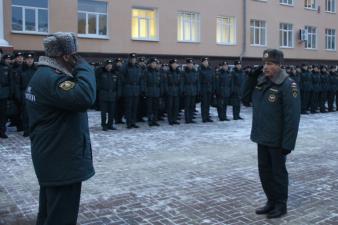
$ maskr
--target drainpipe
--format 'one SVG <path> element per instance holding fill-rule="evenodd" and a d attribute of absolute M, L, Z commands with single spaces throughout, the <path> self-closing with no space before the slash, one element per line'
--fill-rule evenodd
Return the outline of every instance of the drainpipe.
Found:
<path fill-rule="evenodd" d="M 246 31 L 247 33 L 247 0 L 243 0 L 243 29 L 242 40 L 243 38 L 242 43 L 242 48 L 240 56 L 240 60 L 242 61 L 242 59 L 245 55 L 246 49 L 246 45 L 247 41 L 246 43 L 247 36 Z"/>

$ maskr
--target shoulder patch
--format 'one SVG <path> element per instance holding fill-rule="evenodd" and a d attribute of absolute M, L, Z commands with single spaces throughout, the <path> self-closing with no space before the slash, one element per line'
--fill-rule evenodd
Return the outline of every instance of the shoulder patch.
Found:
<path fill-rule="evenodd" d="M 67 91 L 68 91 L 74 88 L 75 84 L 74 82 L 70 81 L 65 81 L 61 83 L 60 82 L 59 86 L 62 90 Z"/>
<path fill-rule="evenodd" d="M 291 89 L 293 97 L 296 98 L 298 95 L 298 91 L 297 84 L 294 82 L 292 82 L 291 85 Z"/>

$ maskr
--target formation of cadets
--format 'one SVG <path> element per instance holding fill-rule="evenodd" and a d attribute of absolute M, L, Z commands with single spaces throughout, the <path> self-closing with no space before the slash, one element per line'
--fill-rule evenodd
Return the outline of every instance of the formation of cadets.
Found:
<path fill-rule="evenodd" d="M 197 110 L 196 105 L 200 102 L 202 122 L 206 123 L 213 122 L 210 115 L 210 107 L 216 107 L 219 121 L 228 121 L 227 112 L 227 106 L 232 106 L 234 120 L 241 120 L 240 112 L 241 108 L 241 90 L 246 77 L 255 67 L 247 66 L 243 68 L 240 61 L 235 61 L 230 67 L 226 61 L 214 68 L 210 66 L 208 58 L 202 58 L 199 63 L 190 58 L 186 59 L 185 63 L 180 65 L 177 59 L 171 59 L 168 64 L 163 64 L 156 58 L 145 59 L 132 52 L 127 59 L 117 58 L 113 60 L 109 59 L 102 63 L 91 63 L 95 68 L 95 74 L 97 82 L 97 100 L 94 107 L 101 111 L 101 126 L 104 131 L 117 129 L 115 125 L 125 123 L 128 129 L 138 128 L 137 122 L 145 122 L 145 116 L 149 126 L 159 126 L 158 122 L 166 117 L 170 125 L 178 125 L 182 115 L 186 124 L 195 123 Z M 25 110 L 24 94 L 30 80 L 36 69 L 33 53 L 25 53 L 17 52 L 13 55 L 3 54 L 0 66 L 0 138 L 7 138 L 5 125 L 9 122 L 8 126 L 15 126 L 18 132 L 23 131 L 23 136 L 29 136 L 28 121 Z M 301 90 L 302 108 L 302 114 L 332 112 L 337 110 L 338 100 L 338 75 L 336 66 L 314 65 L 303 64 L 302 66 L 289 66 L 283 67 L 293 80 L 297 82 Z"/>

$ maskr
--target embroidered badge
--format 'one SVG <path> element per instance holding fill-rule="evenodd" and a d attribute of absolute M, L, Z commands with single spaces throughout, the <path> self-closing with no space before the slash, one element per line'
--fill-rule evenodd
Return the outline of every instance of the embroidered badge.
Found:
<path fill-rule="evenodd" d="M 293 97 L 296 98 L 298 96 L 298 92 L 297 85 L 294 81 L 291 85 L 292 93 Z"/>
<path fill-rule="evenodd" d="M 268 98 L 269 102 L 273 103 L 276 102 L 277 98 L 275 94 L 270 94 Z"/>
<path fill-rule="evenodd" d="M 61 83 L 60 82 L 59 86 L 62 90 L 67 91 L 68 91 L 74 88 L 75 84 L 74 82 L 70 81 L 65 81 Z"/>

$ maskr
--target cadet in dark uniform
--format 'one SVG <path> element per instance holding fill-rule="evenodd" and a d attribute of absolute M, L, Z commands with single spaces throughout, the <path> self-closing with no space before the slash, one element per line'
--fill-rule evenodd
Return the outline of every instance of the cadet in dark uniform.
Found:
<path fill-rule="evenodd" d="M 27 53 L 25 57 L 25 62 L 22 68 L 22 72 L 20 75 L 20 93 L 21 91 L 20 98 L 21 96 L 20 102 L 22 102 L 22 108 L 23 110 L 22 115 L 23 127 L 24 131 L 23 136 L 28 138 L 29 134 L 29 125 L 27 111 L 25 101 L 25 93 L 27 88 L 30 81 L 37 69 L 35 65 L 34 64 L 34 55 L 31 53 Z"/>
<path fill-rule="evenodd" d="M 317 113 L 317 111 L 320 105 L 320 101 L 321 85 L 321 76 L 320 72 L 319 67 L 318 65 L 313 65 L 312 80 L 313 90 L 312 88 L 311 103 L 311 113 Z"/>
<path fill-rule="evenodd" d="M 131 53 L 127 62 L 123 69 L 123 95 L 125 99 L 126 103 L 126 121 L 128 129 L 135 128 L 140 128 L 136 124 L 138 109 L 139 97 L 144 88 L 143 74 L 144 72 L 142 68 L 136 63 L 136 53 Z"/>
<path fill-rule="evenodd" d="M 178 119 L 179 110 L 180 102 L 180 96 L 182 89 L 182 83 L 181 74 L 178 68 L 178 63 L 177 59 L 173 59 L 169 61 L 169 70 L 167 75 L 166 84 L 166 91 L 168 100 L 167 101 L 167 109 L 168 121 L 170 125 L 179 124 Z"/>
<path fill-rule="evenodd" d="M 335 95 L 337 89 L 336 84 L 337 86 L 336 80 L 335 67 L 333 66 L 330 67 L 329 76 L 329 84 L 328 101 L 328 110 L 329 112 L 333 112 L 335 111 L 334 107 L 334 103 Z"/>
<path fill-rule="evenodd" d="M 244 74 L 242 69 L 241 68 L 242 66 L 240 61 L 235 61 L 234 63 L 235 67 L 232 73 L 231 80 L 231 89 L 230 100 L 233 107 L 233 116 L 234 120 L 241 120 L 244 118 L 240 117 L 240 110 L 241 104 L 240 102 L 242 86 L 242 82 L 244 78 Z"/>
<path fill-rule="evenodd" d="M 147 116 L 147 108 L 145 107 L 147 103 L 146 98 L 144 91 L 145 90 L 142 90 L 140 95 L 139 98 L 137 114 L 137 122 L 145 122 L 145 120 L 143 118 Z M 143 71 L 144 74 L 147 69 L 147 66 L 145 57 L 139 57 L 137 62 L 140 67 Z"/>
<path fill-rule="evenodd" d="M 333 72 L 330 72 L 335 74 L 333 75 L 335 78 L 335 94 L 334 98 L 335 98 L 336 111 L 338 111 L 338 73 L 336 67 L 337 66 L 333 66 L 332 70 L 331 71 Z"/>
<path fill-rule="evenodd" d="M 146 103 L 147 107 L 148 121 L 148 125 L 151 126 L 159 126 L 158 122 L 157 124 L 159 109 L 159 103 L 163 82 L 161 78 L 160 73 L 157 69 L 157 61 L 155 58 L 151 58 L 148 63 L 148 67 L 145 72 L 144 78 L 145 90 Z"/>
<path fill-rule="evenodd" d="M 216 90 L 217 104 L 217 108 L 218 116 L 220 121 L 230 121 L 227 117 L 227 104 L 229 104 L 230 91 L 231 85 L 231 75 L 228 69 L 228 64 L 227 62 L 223 62 L 223 64 L 222 68 L 217 71 L 215 79 Z"/>
<path fill-rule="evenodd" d="M 5 139 L 9 137 L 6 134 L 7 111 L 7 102 L 10 98 L 12 94 L 11 77 L 11 68 L 8 62 L 8 60 L 6 64 L 5 61 L 6 59 L 10 59 L 10 55 L 4 55 L 0 63 L 0 138 L 1 138 Z"/>
<path fill-rule="evenodd" d="M 303 64 L 302 67 L 302 72 L 300 80 L 301 95 L 302 113 L 303 114 L 308 114 L 308 111 L 312 105 L 312 96 L 313 88 L 312 75 L 310 71 L 309 73 L 308 66 L 309 65 Z"/>
<path fill-rule="evenodd" d="M 30 82 L 26 92 L 26 102 L 29 119 L 32 159 L 40 187 L 39 211 L 36 225 L 76 225 L 81 193 L 82 182 L 92 177 L 94 173 L 91 144 L 89 134 L 87 110 L 94 104 L 96 96 L 96 85 L 93 67 L 76 55 L 77 47 L 75 34 L 58 32 L 47 37 L 43 42 L 46 56 L 39 57 L 38 69 Z"/>
<path fill-rule="evenodd" d="M 202 62 L 199 69 L 200 92 L 201 100 L 201 111 L 202 119 L 203 123 L 209 122 L 213 122 L 210 118 L 210 108 L 212 99 L 214 92 L 214 77 L 215 79 L 214 71 L 209 67 L 209 63 L 208 58 L 202 58 L 201 62 Z"/>
<path fill-rule="evenodd" d="M 116 110 L 116 105 L 117 99 L 121 96 L 122 90 L 122 86 L 121 81 L 118 75 L 113 67 L 113 60 L 107 60 L 104 68 L 100 71 L 98 75 L 97 86 L 100 103 L 101 119 L 101 123 L 103 131 L 112 130 L 117 130 L 114 127 L 114 118 Z M 108 115 L 108 121 L 107 118 L 107 113 Z"/>
<path fill-rule="evenodd" d="M 264 65 L 263 74 L 261 66 L 253 72 L 248 79 L 244 87 L 243 98 L 244 105 L 250 105 L 251 100 L 253 104 L 253 121 L 251 135 L 251 141 L 258 143 L 258 161 L 259 173 L 262 186 L 267 198 L 267 202 L 265 206 L 256 210 L 256 214 L 267 214 L 267 218 L 277 218 L 287 213 L 288 185 L 289 181 L 286 166 L 286 157 L 295 147 L 299 125 L 301 107 L 297 84 L 293 80 L 289 78 L 285 71 L 280 68 L 283 61 L 283 54 L 280 50 L 274 49 L 269 49 L 264 51 L 263 59 Z"/>
<path fill-rule="evenodd" d="M 122 124 L 124 123 L 122 119 L 125 114 L 125 101 L 123 97 L 124 96 L 119 96 L 117 100 L 116 106 L 116 110 L 115 117 L 116 124 Z M 122 85 L 123 83 L 123 75 L 122 70 L 123 66 L 123 62 L 122 58 L 116 58 L 115 61 L 115 72 L 118 76 L 121 81 Z"/>
<path fill-rule="evenodd" d="M 195 121 L 193 121 L 193 113 L 194 115 L 196 97 L 198 94 L 200 89 L 199 86 L 200 85 L 199 80 L 198 74 L 194 67 L 193 62 L 194 61 L 190 58 L 186 60 L 187 65 L 182 74 L 182 75 L 184 102 L 184 107 L 185 121 L 187 124 L 191 123 L 195 123 Z"/>
<path fill-rule="evenodd" d="M 330 86 L 330 81 L 329 74 L 328 74 L 326 66 L 321 66 L 321 76 L 320 74 L 321 79 L 321 83 L 320 102 L 320 111 L 321 113 L 325 113 L 327 112 L 326 107 L 326 103 L 328 99 L 328 94 Z"/>

